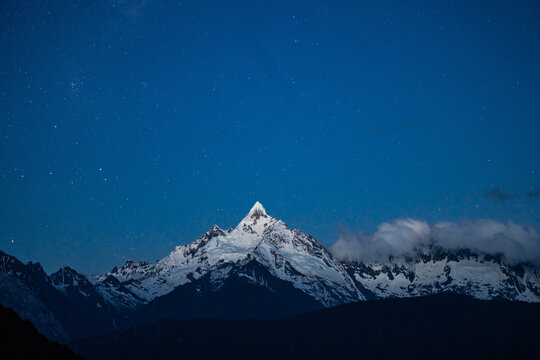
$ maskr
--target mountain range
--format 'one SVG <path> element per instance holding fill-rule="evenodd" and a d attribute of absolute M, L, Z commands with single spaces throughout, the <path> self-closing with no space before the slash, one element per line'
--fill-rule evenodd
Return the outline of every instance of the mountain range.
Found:
<path fill-rule="evenodd" d="M 0 303 L 15 310 L 23 318 L 32 321 L 38 330 L 51 339 L 62 342 L 103 333 L 138 324 L 150 323 L 166 318 L 179 320 L 197 318 L 252 319 L 276 319 L 342 304 L 375 299 L 413 297 L 450 292 L 482 299 L 501 299 L 540 303 L 540 267 L 529 263 L 510 264 L 500 255 L 485 254 L 465 249 L 450 251 L 433 245 L 417 249 L 414 256 L 391 258 L 378 262 L 344 262 L 337 259 L 314 238 L 268 215 L 263 206 L 258 201 L 236 227 L 225 230 L 215 225 L 207 232 L 190 244 L 178 246 L 166 257 L 154 263 L 131 260 L 103 275 L 83 275 L 68 266 L 48 275 L 38 263 L 23 264 L 14 257 L 0 251 Z"/>

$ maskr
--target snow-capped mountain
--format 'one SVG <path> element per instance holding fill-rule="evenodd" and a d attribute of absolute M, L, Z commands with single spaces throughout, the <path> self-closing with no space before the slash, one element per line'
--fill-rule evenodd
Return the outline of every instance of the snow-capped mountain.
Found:
<path fill-rule="evenodd" d="M 258 201 L 241 222 L 234 228 L 222 230 L 216 224 L 206 233 L 190 244 L 176 247 L 167 257 L 153 264 L 130 260 L 122 267 L 114 269 L 96 282 L 97 286 L 108 277 L 112 276 L 133 293 L 146 301 L 150 301 L 207 274 L 211 274 L 210 279 L 216 284 L 229 276 L 232 266 L 250 260 L 256 261 L 267 269 L 271 275 L 290 283 L 296 288 L 314 298 L 326 307 L 363 298 L 356 288 L 354 283 L 341 264 L 333 259 L 327 250 L 312 237 L 297 230 L 289 229 L 285 223 L 268 215 L 262 205 Z M 246 278 L 250 278 L 249 274 L 244 274 Z"/>

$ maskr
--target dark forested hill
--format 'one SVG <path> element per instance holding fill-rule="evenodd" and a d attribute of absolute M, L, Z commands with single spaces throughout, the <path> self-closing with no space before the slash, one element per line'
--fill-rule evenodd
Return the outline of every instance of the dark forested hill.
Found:
<path fill-rule="evenodd" d="M 398 358 L 467 358 L 484 359 L 507 358 L 540 358 L 540 348 L 537 342 L 540 336 L 540 306 L 536 304 L 502 301 L 483 301 L 459 295 L 444 294 L 427 297 L 368 301 L 339 306 L 285 319 L 272 321 L 194 320 L 162 320 L 155 323 L 96 337 L 79 340 L 70 345 L 90 359 L 113 359 L 124 358 L 135 359 L 158 358 L 199 359 L 216 358 L 254 359 L 305 358 L 375 358 L 379 359 Z"/>
<path fill-rule="evenodd" d="M 82 359 L 82 357 L 76 356 L 67 346 L 58 344 L 47 339 L 37 331 L 30 321 L 23 320 L 12 310 L 0 305 L 0 358 L 5 359 Z"/>

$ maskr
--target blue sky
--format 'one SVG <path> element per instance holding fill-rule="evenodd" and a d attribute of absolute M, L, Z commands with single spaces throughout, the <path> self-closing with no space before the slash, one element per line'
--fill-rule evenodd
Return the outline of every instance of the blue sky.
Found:
<path fill-rule="evenodd" d="M 0 7 L 0 249 L 27 261 L 40 261 L 49 272 L 65 264 L 85 272 L 104 272 L 130 258 L 153 261 L 166 255 L 176 245 L 191 242 L 216 223 L 225 228 L 236 225 L 258 199 L 272 215 L 330 245 L 342 229 L 374 231 L 379 223 L 406 216 L 430 222 L 490 219 L 540 228 L 540 22 L 540 3 L 533 1 L 429 1 L 410 4 L 399 1 L 348 2 L 280 1 L 124 1 L 55 1 L 22 3 L 2 0 Z"/>

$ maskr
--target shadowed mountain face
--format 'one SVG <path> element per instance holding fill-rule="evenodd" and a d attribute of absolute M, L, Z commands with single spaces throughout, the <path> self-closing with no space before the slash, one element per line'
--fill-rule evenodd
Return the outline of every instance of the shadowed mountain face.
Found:
<path fill-rule="evenodd" d="M 31 321 L 39 332 L 46 335 L 49 339 L 61 342 L 67 342 L 69 338 L 60 322 L 52 311 L 18 278 L 4 273 L 0 273 L 0 304 L 10 308 L 17 312 L 21 318 Z"/>
<path fill-rule="evenodd" d="M 45 273 L 40 265 L 31 263 L 23 264 L 15 258 L 0 251 L 1 289 L 0 300 L 3 305 L 13 308 L 21 317 L 34 323 L 37 329 L 50 339 L 57 341 L 64 342 L 70 339 L 111 331 L 117 328 L 116 324 L 123 324 L 127 321 L 124 315 L 118 312 L 100 296 L 95 287 L 86 277 L 69 268 L 65 268 L 49 276 Z"/>
<path fill-rule="evenodd" d="M 69 345 L 90 359 L 116 359 L 121 357 L 130 359 L 167 358 L 173 355 L 178 358 L 263 359 L 290 358 L 367 358 L 390 359 L 398 358 L 443 359 L 469 358 L 486 359 L 509 358 L 539 358 L 540 349 L 537 345 L 537 339 L 540 332 L 540 305 L 505 301 L 483 301 L 459 295 L 443 294 L 426 297 L 369 301 L 343 305 L 298 316 L 274 321 L 192 320 L 175 321 L 163 320 L 159 322 L 88 339 L 82 339 Z"/>
<path fill-rule="evenodd" d="M 272 276 L 267 269 L 255 261 L 249 259 L 244 263 L 238 264 L 227 270 L 230 274 L 221 284 L 214 284 L 209 274 L 177 288 L 165 296 L 159 297 L 141 309 L 138 315 L 138 322 L 152 322 L 165 318 L 178 319 L 201 318 L 246 319 L 273 319 L 322 308 L 321 304 L 311 297 L 294 287 L 289 283 Z"/>
<path fill-rule="evenodd" d="M 5 359 L 82 359 L 82 357 L 76 355 L 66 346 L 48 340 L 35 329 L 31 322 L 22 320 L 13 310 L 4 307 L 0 305 L 0 356 Z"/>

